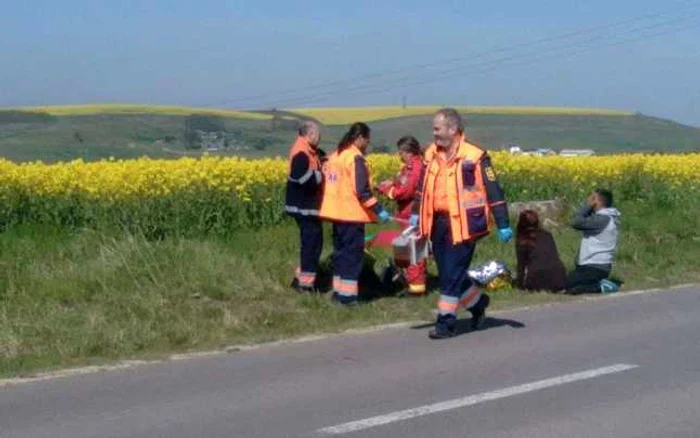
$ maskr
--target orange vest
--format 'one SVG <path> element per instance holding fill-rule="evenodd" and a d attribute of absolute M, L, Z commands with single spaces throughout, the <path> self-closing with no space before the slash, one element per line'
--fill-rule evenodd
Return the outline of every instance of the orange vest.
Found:
<path fill-rule="evenodd" d="M 297 137 L 296 141 L 290 150 L 289 157 L 289 162 L 288 175 L 291 175 L 291 165 L 293 157 L 300 152 L 304 153 L 307 157 L 309 162 L 309 172 L 313 172 L 315 170 L 320 170 L 321 166 L 320 161 L 318 154 L 309 144 L 303 137 Z"/>
<path fill-rule="evenodd" d="M 427 164 L 420 210 L 420 219 L 421 233 L 426 236 L 431 235 L 435 210 L 435 189 L 438 175 L 446 171 L 446 179 L 438 188 L 446 194 L 452 235 L 453 244 L 469 241 L 488 234 L 490 209 L 481 171 L 481 160 L 485 154 L 483 150 L 463 139 L 455 156 L 452 160 L 441 165 L 437 156 L 437 146 L 433 144 L 426 150 L 425 159 Z"/>
<path fill-rule="evenodd" d="M 436 161 L 438 165 L 438 172 L 435 178 L 435 182 L 433 188 L 433 210 L 437 212 L 449 212 L 449 202 L 450 196 L 448 192 L 448 187 L 450 183 L 448 176 L 449 172 L 448 167 L 448 162 L 443 160 L 436 155 Z"/>
<path fill-rule="evenodd" d="M 373 197 L 363 204 L 360 200 L 355 185 L 355 159 L 358 155 L 362 155 L 361 151 L 354 146 L 350 146 L 339 154 L 337 150 L 332 153 L 322 167 L 325 181 L 323 196 L 319 216 L 326 219 L 345 222 L 369 223 L 377 220 L 376 216 L 370 208 L 378 201 Z"/>

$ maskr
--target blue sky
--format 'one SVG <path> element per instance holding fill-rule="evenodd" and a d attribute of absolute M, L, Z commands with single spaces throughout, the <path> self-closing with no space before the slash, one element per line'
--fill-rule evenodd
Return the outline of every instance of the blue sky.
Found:
<path fill-rule="evenodd" d="M 98 1 L 64 0 L 60 1 L 4 2 L 0 23 L 0 106 L 113 102 L 196 105 L 256 108 L 274 107 L 401 104 L 403 97 L 410 104 L 539 105 L 591 106 L 633 110 L 700 126 L 700 3 L 674 0 L 666 4 L 644 0 L 535 1 L 493 0 L 489 2 L 428 1 L 272 1 Z"/>

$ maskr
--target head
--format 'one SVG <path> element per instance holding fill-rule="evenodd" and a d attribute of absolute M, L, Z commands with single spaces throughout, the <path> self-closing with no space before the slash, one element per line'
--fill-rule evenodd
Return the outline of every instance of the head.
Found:
<path fill-rule="evenodd" d="M 534 246 L 537 231 L 539 228 L 539 217 L 537 212 L 533 210 L 528 209 L 520 212 L 519 219 L 517 225 L 516 243 L 520 246 Z"/>
<path fill-rule="evenodd" d="M 341 151 L 352 145 L 356 146 L 361 152 L 365 152 L 370 142 L 370 135 L 371 131 L 368 125 L 361 122 L 357 122 L 350 126 L 349 130 L 345 133 L 338 145 L 338 150 Z"/>
<path fill-rule="evenodd" d="M 592 191 L 587 200 L 589 206 L 595 211 L 605 208 L 612 207 L 613 203 L 613 197 L 612 192 L 606 189 L 601 188 L 597 188 Z"/>
<path fill-rule="evenodd" d="M 307 120 L 300 123 L 298 131 L 298 135 L 304 138 L 313 148 L 317 147 L 320 141 L 320 129 L 319 125 L 315 122 Z"/>
<path fill-rule="evenodd" d="M 461 139 L 464 129 L 463 121 L 459 113 L 454 108 L 444 108 L 437 111 L 434 117 L 433 126 L 433 132 L 435 144 L 439 147 L 444 148 L 449 148 L 455 144 Z"/>
<path fill-rule="evenodd" d="M 414 157 L 418 156 L 422 156 L 422 152 L 420 144 L 416 138 L 412 136 L 405 136 L 398 140 L 397 145 L 398 153 L 403 163 L 407 163 L 411 161 Z"/>

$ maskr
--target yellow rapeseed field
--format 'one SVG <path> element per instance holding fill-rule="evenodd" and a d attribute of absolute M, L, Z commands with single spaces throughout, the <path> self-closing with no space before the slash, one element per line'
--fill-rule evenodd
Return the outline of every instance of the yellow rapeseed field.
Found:
<path fill-rule="evenodd" d="M 438 106 L 413 106 L 405 108 L 398 106 L 378 106 L 374 107 L 348 107 L 326 108 L 302 108 L 290 109 L 289 111 L 313 117 L 325 124 L 330 125 L 348 124 L 359 121 L 367 122 L 407 116 L 424 115 L 430 115 L 442 107 Z M 628 116 L 634 113 L 616 110 L 591 108 L 557 107 L 529 107 L 507 106 L 456 106 L 458 110 L 468 114 L 524 115 L 590 115 L 613 116 Z"/>
<path fill-rule="evenodd" d="M 0 226 L 40 222 L 72 226 L 98 225 L 102 223 L 182 230 L 192 229 L 223 230 L 277 223 L 283 218 L 282 203 L 287 166 L 286 160 L 279 158 L 249 160 L 237 158 L 204 157 L 200 159 L 158 160 L 146 159 L 85 162 L 79 160 L 57 164 L 27 163 L 20 164 L 0 159 Z M 611 188 L 619 199 L 634 200 L 682 199 L 700 197 L 700 154 L 672 155 L 648 155 L 640 154 L 568 158 L 555 156 L 547 157 L 512 156 L 505 153 L 494 153 L 493 161 L 509 200 L 528 200 L 547 199 L 558 196 L 577 202 L 592 188 L 600 186 Z M 392 177 L 401 166 L 395 155 L 370 155 L 368 160 L 375 182 Z"/>

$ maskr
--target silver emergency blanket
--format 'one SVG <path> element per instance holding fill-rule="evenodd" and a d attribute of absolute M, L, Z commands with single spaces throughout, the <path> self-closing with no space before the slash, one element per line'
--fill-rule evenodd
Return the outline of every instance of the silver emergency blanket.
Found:
<path fill-rule="evenodd" d="M 507 266 L 502 261 L 493 260 L 477 266 L 469 270 L 468 273 L 469 277 L 476 283 L 481 286 L 485 286 L 498 277 L 511 278 L 511 273 Z"/>

